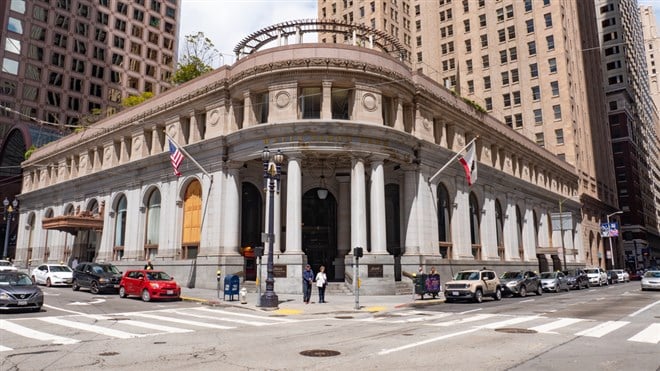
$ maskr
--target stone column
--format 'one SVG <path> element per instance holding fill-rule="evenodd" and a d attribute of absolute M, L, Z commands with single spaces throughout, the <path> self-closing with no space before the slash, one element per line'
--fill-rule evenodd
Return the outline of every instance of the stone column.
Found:
<path fill-rule="evenodd" d="M 417 167 L 409 165 L 406 166 L 402 165 L 404 172 L 403 203 L 404 221 L 405 232 L 404 237 L 405 255 L 417 255 L 420 253 L 419 238 L 419 228 L 417 214 Z"/>
<path fill-rule="evenodd" d="M 222 229 L 223 229 L 222 238 L 220 249 L 220 253 L 230 255 L 239 254 L 240 234 L 240 202 L 241 198 L 240 189 L 240 178 L 239 171 L 243 164 L 240 162 L 229 162 L 225 171 L 225 187 Z"/>
<path fill-rule="evenodd" d="M 403 131 L 405 130 L 404 126 L 403 105 L 403 98 L 404 97 L 400 96 L 395 99 L 396 108 L 395 111 L 395 117 L 394 128 Z"/>
<path fill-rule="evenodd" d="M 287 172 L 286 219 L 286 253 L 293 253 L 298 254 L 302 253 L 302 179 L 300 161 L 297 154 L 291 154 L 287 153 L 288 161 Z"/>
<path fill-rule="evenodd" d="M 243 123 L 242 127 L 247 128 L 255 125 L 256 119 L 252 105 L 251 99 L 251 95 L 249 91 L 243 93 L 244 100 L 243 105 Z"/>
<path fill-rule="evenodd" d="M 371 162 L 370 202 L 370 210 L 371 222 L 370 226 L 371 238 L 371 254 L 387 254 L 386 231 L 385 204 L 385 191 L 383 163 L 383 159 L 376 159 Z"/>
<path fill-rule="evenodd" d="M 337 233 L 337 256 L 335 260 L 335 277 L 337 278 L 345 276 L 345 262 L 344 258 L 351 250 L 351 214 L 351 192 L 350 177 L 346 176 L 337 176 L 336 179 L 339 185 Z"/>
<path fill-rule="evenodd" d="M 365 254 L 367 246 L 366 229 L 366 197 L 364 160 L 360 158 L 352 158 L 351 181 L 351 247 L 362 247 Z"/>
<path fill-rule="evenodd" d="M 321 119 L 328 120 L 332 120 L 332 98 L 331 94 L 332 90 L 332 81 L 322 81 L 322 92 L 321 115 Z"/>

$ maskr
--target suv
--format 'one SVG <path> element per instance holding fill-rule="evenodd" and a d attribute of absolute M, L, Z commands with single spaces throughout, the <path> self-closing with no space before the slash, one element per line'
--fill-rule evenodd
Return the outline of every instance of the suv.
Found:
<path fill-rule="evenodd" d="M 563 272 L 567 277 L 569 288 L 574 289 L 580 290 L 582 288 L 588 288 L 590 287 L 588 275 L 581 269 L 577 268 L 575 269 L 567 270 Z"/>
<path fill-rule="evenodd" d="M 603 284 L 608 285 L 608 280 L 607 273 L 599 267 L 594 268 L 588 268 L 584 269 L 584 270 L 588 277 L 590 285 L 595 285 L 602 286 Z"/>
<path fill-rule="evenodd" d="M 445 301 L 449 303 L 459 299 L 469 299 L 481 303 L 484 295 L 491 296 L 496 300 L 501 300 L 502 294 L 502 290 L 499 279 L 494 271 L 488 270 L 465 270 L 457 273 L 452 280 L 445 284 Z"/>
<path fill-rule="evenodd" d="M 533 292 L 537 295 L 542 295 L 543 291 L 542 285 L 539 276 L 535 272 L 529 271 L 512 271 L 503 273 L 500 277 L 504 293 L 512 295 L 517 295 L 524 298 L 528 292 Z"/>
<path fill-rule="evenodd" d="M 98 294 L 99 292 L 106 291 L 117 292 L 119 288 L 119 284 L 121 279 L 122 273 L 116 266 L 108 263 L 94 263 L 87 262 L 78 264 L 73 272 L 72 289 L 77 292 L 80 288 L 88 288 L 92 294 Z"/>

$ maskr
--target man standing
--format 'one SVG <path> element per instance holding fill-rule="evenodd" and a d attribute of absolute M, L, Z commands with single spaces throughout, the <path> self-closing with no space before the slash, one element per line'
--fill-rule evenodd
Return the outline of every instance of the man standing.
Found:
<path fill-rule="evenodd" d="M 78 264 L 79 264 L 78 257 L 75 257 L 72 262 L 71 264 L 71 268 L 75 270 Z"/>
<path fill-rule="evenodd" d="M 310 299 L 311 297 L 312 285 L 314 278 L 314 273 L 311 269 L 311 265 L 307 264 L 303 272 L 303 286 L 304 300 L 305 304 L 309 304 Z"/>
<path fill-rule="evenodd" d="M 145 270 L 153 270 L 154 268 L 150 260 L 148 260 L 144 267 Z"/>

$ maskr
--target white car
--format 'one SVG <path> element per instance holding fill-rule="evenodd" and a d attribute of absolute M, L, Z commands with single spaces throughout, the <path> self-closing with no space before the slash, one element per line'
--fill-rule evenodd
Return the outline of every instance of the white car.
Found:
<path fill-rule="evenodd" d="M 0 260 L 0 271 L 17 271 L 17 268 L 10 262 L 6 260 Z"/>
<path fill-rule="evenodd" d="M 600 286 L 604 285 L 608 285 L 608 280 L 606 271 L 600 268 L 585 268 L 584 270 L 588 277 L 590 285 L 592 286 L 596 285 Z"/>
<path fill-rule="evenodd" d="M 46 286 L 59 285 L 71 285 L 73 272 L 71 268 L 65 265 L 55 264 L 42 264 L 33 269 L 31 274 L 33 281 L 37 284 L 45 284 Z"/>
<path fill-rule="evenodd" d="M 626 271 L 622 269 L 614 269 L 616 270 L 612 270 L 617 274 L 618 279 L 618 283 L 623 283 L 628 282 L 630 281 L 630 277 L 627 271 Z"/>
<path fill-rule="evenodd" d="M 642 276 L 641 283 L 641 287 L 642 291 L 649 290 L 660 290 L 660 270 L 651 270 L 653 271 L 648 271 Z"/>

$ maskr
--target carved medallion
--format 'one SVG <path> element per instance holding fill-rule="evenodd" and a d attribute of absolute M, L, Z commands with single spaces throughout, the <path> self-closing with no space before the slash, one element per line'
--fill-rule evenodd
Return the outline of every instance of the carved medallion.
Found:
<path fill-rule="evenodd" d="M 376 110 L 377 106 L 377 99 L 375 95 L 371 93 L 365 93 L 362 98 L 362 101 L 363 105 L 366 110 L 371 112 Z"/>
<path fill-rule="evenodd" d="M 289 93 L 285 91 L 281 91 L 276 94 L 275 99 L 276 104 L 278 108 L 284 108 L 289 105 L 291 98 Z"/>
<path fill-rule="evenodd" d="M 210 111 L 208 115 L 208 123 L 212 126 L 214 126 L 218 124 L 220 117 L 219 111 L 218 109 L 214 109 Z"/>

